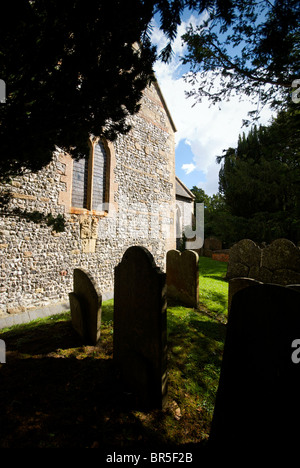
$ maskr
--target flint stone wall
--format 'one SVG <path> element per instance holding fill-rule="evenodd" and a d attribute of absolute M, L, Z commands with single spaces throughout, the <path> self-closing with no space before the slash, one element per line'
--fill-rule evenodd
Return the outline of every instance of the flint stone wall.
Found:
<path fill-rule="evenodd" d="M 254 241 L 247 239 L 243 239 L 234 245 L 229 252 L 229 262 L 226 276 L 228 280 L 235 278 L 251 278 L 263 283 L 270 283 L 282 285 L 300 284 L 300 250 L 292 241 L 285 239 L 277 239 L 267 246 L 261 249 Z"/>
<path fill-rule="evenodd" d="M 72 171 L 73 160 L 58 150 L 54 153 L 52 162 L 37 174 L 27 174 L 0 188 L 11 191 L 12 196 L 8 209 L 16 208 L 29 213 L 36 211 L 46 214 L 52 213 L 54 217 L 60 214 L 64 215 L 66 222 L 65 232 L 55 233 L 51 227 L 14 216 L 0 216 L 0 316 L 4 317 L 46 307 L 68 303 L 68 294 L 73 286 L 73 268 L 82 268 L 92 273 L 104 297 L 113 293 L 114 268 L 120 261 L 127 248 L 132 245 L 142 245 L 149 249 L 159 267 L 165 268 L 166 251 L 176 247 L 175 228 L 175 129 L 158 87 L 154 84 L 144 91 L 139 113 L 127 119 L 133 129 L 126 135 L 120 135 L 110 147 L 112 154 L 110 180 L 110 202 L 114 206 L 107 216 L 85 210 L 77 211 L 71 208 Z"/>

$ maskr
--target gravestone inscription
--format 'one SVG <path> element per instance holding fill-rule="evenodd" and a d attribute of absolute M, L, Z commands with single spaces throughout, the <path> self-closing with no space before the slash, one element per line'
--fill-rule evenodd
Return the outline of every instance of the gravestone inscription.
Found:
<path fill-rule="evenodd" d="M 94 345 L 98 342 L 100 338 L 101 316 L 102 296 L 92 276 L 86 271 L 84 269 L 76 268 L 73 273 L 73 292 L 69 293 L 70 306 L 72 322 L 73 327 L 80 336 L 89 344 Z"/>
<path fill-rule="evenodd" d="M 295 289 L 273 284 L 258 284 L 241 289 L 233 296 L 227 328 L 222 365 L 209 441 L 211 448 L 224 446 L 228 449 L 266 450 L 273 451 L 279 448 L 291 448 L 298 444 L 300 436 L 298 423 L 300 416 L 300 359 L 295 358 L 300 356 L 300 293 Z"/>
<path fill-rule="evenodd" d="M 125 387 L 134 394 L 138 404 L 149 407 L 164 408 L 167 396 L 167 343 L 166 320 L 166 275 L 156 266 L 152 255 L 145 247 L 133 246 L 126 250 L 121 261 L 115 269 L 114 302 L 114 361 L 120 370 Z"/>

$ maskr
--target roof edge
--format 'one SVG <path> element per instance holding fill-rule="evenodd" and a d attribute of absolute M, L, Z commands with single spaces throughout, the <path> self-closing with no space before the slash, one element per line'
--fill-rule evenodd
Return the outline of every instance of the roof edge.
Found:
<path fill-rule="evenodd" d="M 177 130 L 173 120 L 170 112 L 167 105 L 160 87 L 157 80 L 156 76 L 153 78 L 155 78 L 153 82 L 155 86 L 161 100 L 167 114 L 173 130 L 175 134 L 177 131 Z"/>
<path fill-rule="evenodd" d="M 191 192 L 179 178 L 179 177 L 175 175 L 175 178 L 176 180 L 188 194 L 193 200 L 195 199 L 195 195 Z"/>

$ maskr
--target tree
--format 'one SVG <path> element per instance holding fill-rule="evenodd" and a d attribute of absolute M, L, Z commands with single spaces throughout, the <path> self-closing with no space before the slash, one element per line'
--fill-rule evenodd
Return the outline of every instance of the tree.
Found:
<path fill-rule="evenodd" d="M 194 204 L 200 203 L 204 203 L 204 229 L 205 237 L 216 236 L 214 237 L 220 238 L 225 245 L 231 241 L 232 237 L 227 227 L 228 223 L 229 210 L 225 203 L 224 198 L 220 193 L 215 194 L 211 196 L 207 195 L 203 189 L 195 186 L 193 186 L 191 191 L 195 196 Z"/>
<path fill-rule="evenodd" d="M 5 18 L 0 28 L 0 63 L 1 79 L 5 81 L 7 92 L 6 105 L 0 104 L 0 182 L 25 170 L 37 171 L 50 162 L 56 145 L 75 158 L 87 157 L 88 151 L 88 134 L 102 135 L 112 140 L 120 133 L 126 133 L 130 128 L 127 117 L 137 112 L 143 89 L 153 80 L 153 64 L 156 58 L 156 51 L 149 39 L 150 22 L 155 12 L 160 12 L 162 29 L 167 35 L 171 43 L 185 7 L 195 8 L 200 11 L 213 6 L 225 16 L 227 9 L 221 0 L 122 0 L 66 0 L 62 2 L 55 0 L 12 0 L 6 4 Z M 171 53 L 168 46 L 163 55 L 166 59 Z"/>
<path fill-rule="evenodd" d="M 262 126 L 252 128 L 248 135 L 240 135 L 237 148 L 229 148 L 224 155 L 218 158 L 218 163 L 223 162 L 219 174 L 219 188 L 231 215 L 235 223 L 238 219 L 241 228 L 239 235 L 243 237 L 245 232 L 254 240 L 268 242 L 279 237 L 286 237 L 297 242 L 300 236 L 300 128 L 300 110 L 291 109 L 279 113 L 270 126 L 266 127 Z"/>
<path fill-rule="evenodd" d="M 152 78 L 152 66 L 156 52 L 147 39 L 147 26 L 152 16 L 152 6 L 138 0 L 123 2 L 118 0 L 85 2 L 81 0 L 67 0 L 63 2 L 52 0 L 19 1 L 15 0 L 6 5 L 11 9 L 6 14 L 0 32 L 0 63 L 1 77 L 6 82 L 7 92 L 6 104 L 0 106 L 0 143 L 1 153 L 0 172 L 3 177 L 18 174 L 24 168 L 35 171 L 49 163 L 56 145 L 77 158 L 88 155 L 88 134 L 103 134 L 112 139 L 120 132 L 126 132 L 128 128 L 125 117 L 137 111 L 142 91 Z M 139 49 L 132 46 L 136 42 L 142 43 Z"/>
<path fill-rule="evenodd" d="M 190 64 L 191 70 L 186 76 L 186 80 L 193 84 L 195 88 L 187 94 L 194 97 L 197 103 L 206 95 L 213 104 L 228 99 L 234 92 L 240 96 L 247 95 L 256 99 L 256 109 L 249 112 L 253 119 L 258 117 L 257 107 L 267 104 L 278 110 L 286 107 L 290 101 L 293 82 L 300 77 L 300 36 L 299 27 L 300 5 L 299 0 L 265 0 L 259 1 L 233 0 L 233 13 L 231 21 L 225 21 L 216 10 L 212 9 L 204 22 L 196 27 L 190 26 L 183 38 L 188 47 L 188 51 L 182 62 Z"/>

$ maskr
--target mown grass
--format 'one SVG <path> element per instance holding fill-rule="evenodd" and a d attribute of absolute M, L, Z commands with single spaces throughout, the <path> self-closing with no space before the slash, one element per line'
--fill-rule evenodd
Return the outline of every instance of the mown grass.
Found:
<path fill-rule="evenodd" d="M 227 263 L 213 260 L 207 257 L 200 257 L 199 262 L 199 290 L 200 302 L 209 312 L 215 318 L 223 321 L 226 320 L 227 314 L 228 290 L 228 283 L 225 279 L 227 268 Z"/>
<path fill-rule="evenodd" d="M 97 346 L 85 346 L 72 329 L 70 312 L 1 330 L 0 338 L 5 340 L 7 349 L 7 363 L 0 365 L 0 412 L 2 423 L 0 430 L 0 448 L 36 448 L 112 448 L 184 446 L 188 444 L 204 445 L 209 435 L 222 357 L 227 309 L 227 284 L 224 280 L 227 264 L 200 257 L 199 268 L 200 304 L 199 311 L 176 304 L 168 306 L 167 316 L 168 338 L 168 365 L 169 377 L 167 406 L 164 410 L 144 411 L 134 406 L 131 396 L 122 392 L 122 385 L 113 367 L 113 300 L 103 302 L 101 339 Z"/>

